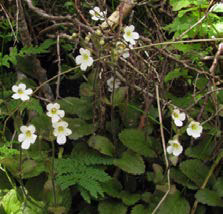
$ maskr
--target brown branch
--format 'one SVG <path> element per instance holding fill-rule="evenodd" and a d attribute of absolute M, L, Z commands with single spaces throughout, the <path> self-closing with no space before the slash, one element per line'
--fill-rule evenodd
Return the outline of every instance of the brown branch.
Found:
<path fill-rule="evenodd" d="M 23 7 L 21 1 L 22 0 L 18 0 L 19 12 L 19 18 L 18 23 L 20 36 L 22 41 L 23 45 L 28 47 L 32 45 L 32 39 L 29 32 L 27 24 L 25 19 Z M 41 66 L 39 59 L 34 55 L 30 56 L 28 56 L 23 59 L 28 60 L 32 62 L 33 76 L 35 78 L 38 80 L 40 85 L 47 80 L 46 70 Z M 45 97 L 50 100 L 53 100 L 53 94 L 49 84 L 45 84 L 42 88 L 41 90 Z"/>

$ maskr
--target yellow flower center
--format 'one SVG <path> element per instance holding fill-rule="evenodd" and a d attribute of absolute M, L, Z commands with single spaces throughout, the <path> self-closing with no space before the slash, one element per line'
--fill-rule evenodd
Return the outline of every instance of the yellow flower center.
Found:
<path fill-rule="evenodd" d="M 26 136 L 26 137 L 30 138 L 32 135 L 31 131 L 29 129 L 28 132 L 27 130 L 25 134 Z"/>
<path fill-rule="evenodd" d="M 99 13 L 95 11 L 95 16 L 99 18 L 100 16 L 100 14 Z"/>
<path fill-rule="evenodd" d="M 197 129 L 197 125 L 196 124 L 192 124 L 191 127 L 192 130 L 196 130 Z"/>
<path fill-rule="evenodd" d="M 63 134 L 64 130 L 64 127 L 63 126 L 59 126 L 58 128 L 58 132 L 62 132 Z"/>
<path fill-rule="evenodd" d="M 125 33 L 128 35 L 126 36 L 131 37 L 132 36 L 132 32 L 130 31 L 129 31 Z"/>
<path fill-rule="evenodd" d="M 86 62 L 89 58 L 88 54 L 83 54 L 83 58 Z"/>
<path fill-rule="evenodd" d="M 177 149 L 178 147 L 179 149 L 179 144 L 175 143 L 173 143 L 173 148 Z"/>
<path fill-rule="evenodd" d="M 175 112 L 173 114 L 175 118 L 178 118 L 179 116 L 179 114 Z"/>
<path fill-rule="evenodd" d="M 22 89 L 18 89 L 18 94 L 21 94 L 19 95 L 24 94 L 24 91 Z"/>
<path fill-rule="evenodd" d="M 52 108 L 51 111 L 52 114 L 56 114 L 57 113 L 57 109 L 56 108 Z"/>

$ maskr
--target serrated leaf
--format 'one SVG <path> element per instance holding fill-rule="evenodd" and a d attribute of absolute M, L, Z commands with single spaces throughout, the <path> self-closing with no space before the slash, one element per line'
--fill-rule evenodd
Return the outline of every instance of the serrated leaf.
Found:
<path fill-rule="evenodd" d="M 190 189 L 194 190 L 198 188 L 194 183 L 190 181 L 190 179 L 185 176 L 182 172 L 177 169 L 173 168 L 171 168 L 170 173 L 171 179 L 172 179 L 177 183 L 182 185 Z"/>
<path fill-rule="evenodd" d="M 205 179 L 209 171 L 209 169 L 204 163 L 199 160 L 195 159 L 190 159 L 192 160 L 187 160 L 182 162 L 180 165 L 180 170 L 191 180 L 199 187 L 201 186 Z M 210 178 L 209 182 L 212 180 L 213 183 L 213 178 L 211 179 Z"/>
<path fill-rule="evenodd" d="M 72 131 L 72 134 L 68 136 L 71 139 L 76 140 L 80 138 L 93 133 L 94 131 L 94 126 L 93 124 L 89 124 L 84 121 L 84 120 L 78 118 L 72 119 L 74 118 L 64 118 L 64 119 L 67 123 L 68 121 L 69 127 Z"/>
<path fill-rule="evenodd" d="M 126 214 L 127 212 L 127 207 L 123 204 L 119 202 L 111 201 L 101 201 L 100 203 L 99 201 L 98 210 L 99 214 Z"/>
<path fill-rule="evenodd" d="M 90 100 L 81 99 L 76 97 L 68 97 L 61 99 L 56 102 L 59 103 L 62 110 L 63 109 L 66 113 L 66 114 L 77 115 L 81 118 L 87 120 L 92 119 L 93 116 L 92 103 Z"/>
<path fill-rule="evenodd" d="M 223 198 L 223 177 L 219 177 L 215 183 L 213 187 L 213 190 L 215 190 L 221 198 L 222 196 Z"/>
<path fill-rule="evenodd" d="M 207 160 L 211 158 L 212 157 L 212 153 L 215 147 L 214 143 L 213 142 L 213 138 L 212 136 L 210 137 L 206 137 L 206 138 L 201 140 L 198 145 L 186 148 L 185 154 L 189 157 L 195 158 L 203 160 Z"/>
<path fill-rule="evenodd" d="M 223 207 L 223 201 L 220 196 L 219 196 L 217 192 L 207 189 L 203 189 L 201 190 L 197 190 L 199 191 L 195 194 L 195 198 L 199 201 L 198 202 L 205 204 L 207 204 L 209 206 L 216 206 Z"/>
<path fill-rule="evenodd" d="M 176 0 L 178 1 L 174 0 L 170 0 L 170 3 L 173 8 L 173 11 L 178 11 L 185 7 L 189 6 L 191 3 L 191 1 L 189 0 Z"/>
<path fill-rule="evenodd" d="M 149 214 L 150 213 L 148 208 L 147 208 L 141 204 L 137 204 L 139 205 L 135 205 L 131 210 L 131 214 L 144 214 L 148 213 Z"/>
<path fill-rule="evenodd" d="M 139 154 L 135 153 L 130 150 L 127 151 L 123 153 L 121 158 L 119 159 L 115 159 L 114 161 L 114 165 L 115 165 L 124 171 L 128 173 L 136 175 L 141 174 L 143 174 L 145 171 L 145 166 L 144 162 L 142 158 Z"/>
<path fill-rule="evenodd" d="M 185 70 L 181 71 L 181 70 L 177 68 L 173 71 L 167 72 L 169 73 L 165 76 L 164 81 L 165 82 L 167 82 L 174 79 L 178 78 L 182 76 L 187 76 L 188 72 L 189 71 Z"/>
<path fill-rule="evenodd" d="M 138 129 L 125 129 L 119 134 L 119 138 L 124 145 L 128 148 L 132 150 L 141 155 L 144 155 L 145 157 L 149 157 L 151 158 L 156 157 L 156 153 L 150 148 L 152 144 L 150 137 L 145 138 L 145 135 L 143 131 Z"/>
<path fill-rule="evenodd" d="M 95 135 L 91 136 L 87 143 L 90 147 L 95 149 L 99 151 L 100 153 L 111 156 L 111 158 L 114 154 L 115 150 L 115 148 L 112 142 L 107 138 L 103 136 L 98 135 L 94 136 Z"/>
<path fill-rule="evenodd" d="M 120 191 L 120 197 L 123 203 L 129 206 L 133 205 L 140 200 L 141 196 L 141 195 L 136 193 L 134 194 L 135 193 L 130 193 L 126 191 L 122 191 L 121 193 Z"/>
<path fill-rule="evenodd" d="M 180 212 L 180 214 L 189 214 L 190 212 L 190 206 L 187 200 L 181 196 L 180 192 L 177 192 L 173 194 L 168 194 L 167 198 L 165 199 L 157 213 L 158 214 L 179 214 L 179 210 Z"/>
<path fill-rule="evenodd" d="M 102 185 L 101 185 L 104 192 L 108 195 L 114 198 L 118 198 L 122 197 L 120 195 L 121 189 L 122 191 L 122 186 L 120 182 L 114 178 L 106 182 L 102 183 Z"/>

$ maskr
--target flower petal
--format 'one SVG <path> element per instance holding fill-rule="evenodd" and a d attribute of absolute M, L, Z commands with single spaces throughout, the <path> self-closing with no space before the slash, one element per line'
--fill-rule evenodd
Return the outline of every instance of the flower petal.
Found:
<path fill-rule="evenodd" d="M 30 142 L 28 141 L 23 141 L 22 145 L 21 146 L 22 149 L 29 149 L 30 145 Z"/>
<path fill-rule="evenodd" d="M 12 91 L 17 93 L 18 91 L 18 86 L 17 85 L 13 85 L 12 87 Z"/>
<path fill-rule="evenodd" d="M 58 135 L 57 138 L 57 143 L 60 145 L 62 145 L 66 143 L 66 136 L 64 135 Z"/>

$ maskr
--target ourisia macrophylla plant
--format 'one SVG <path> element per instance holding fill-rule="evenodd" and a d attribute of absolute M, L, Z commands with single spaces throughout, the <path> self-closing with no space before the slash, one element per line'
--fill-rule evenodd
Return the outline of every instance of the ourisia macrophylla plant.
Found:
<path fill-rule="evenodd" d="M 65 113 L 63 110 L 60 110 L 60 105 L 57 103 L 51 103 L 46 106 L 46 107 L 48 111 L 46 114 L 47 114 L 47 116 L 51 117 L 52 121 L 52 123 L 58 122 L 60 119 L 64 117 Z"/>
<path fill-rule="evenodd" d="M 195 139 L 200 137 L 203 129 L 202 125 L 198 122 L 192 121 L 188 126 L 187 130 L 186 130 L 188 135 L 194 137 L 192 138 L 196 138 Z"/>
<path fill-rule="evenodd" d="M 134 32 L 135 27 L 132 25 L 128 26 L 127 25 L 124 29 L 124 31 L 123 38 L 124 38 L 126 42 L 128 42 L 133 45 L 137 44 L 136 43 L 135 39 L 136 40 L 139 39 L 139 34 L 136 32 Z"/>
<path fill-rule="evenodd" d="M 20 127 L 20 131 L 23 133 L 19 134 L 18 139 L 19 142 L 22 142 L 21 148 L 24 149 L 29 149 L 30 145 L 30 144 L 34 144 L 36 140 L 37 136 L 38 135 L 34 134 L 36 130 L 34 126 L 32 125 L 28 125 L 30 126 L 22 126 Z"/>
<path fill-rule="evenodd" d="M 60 145 L 62 145 L 66 143 L 66 137 L 70 135 L 71 133 L 72 135 L 72 131 L 68 128 L 66 127 L 68 127 L 68 123 L 64 121 L 60 121 L 58 122 L 52 124 L 52 125 L 54 129 L 53 134 L 53 135 L 57 137 L 57 143 Z"/>
<path fill-rule="evenodd" d="M 104 21 L 107 14 L 107 11 L 100 11 L 100 8 L 98 7 L 94 7 L 93 9 L 89 11 L 89 12 L 91 16 L 92 20 L 98 21 L 99 20 Z"/>
<path fill-rule="evenodd" d="M 167 151 L 169 154 L 173 154 L 174 156 L 178 156 L 182 153 L 183 149 L 182 145 L 179 143 L 178 139 L 172 139 L 174 140 L 169 140 L 168 142 L 169 146 L 167 147 Z"/>
<path fill-rule="evenodd" d="M 117 42 L 116 45 L 116 49 L 119 54 L 122 54 L 120 55 L 124 58 L 128 58 L 130 56 L 129 49 L 131 49 L 134 47 L 130 44 L 129 43 L 129 48 L 127 48 L 125 43 L 121 42 Z"/>
<path fill-rule="evenodd" d="M 121 81 L 118 79 L 116 78 L 114 81 L 114 77 L 112 77 L 107 80 L 108 91 L 111 92 L 113 91 L 113 86 L 114 84 L 114 89 L 116 89 L 120 87 Z"/>
<path fill-rule="evenodd" d="M 91 55 L 89 50 L 82 48 L 80 48 L 79 53 L 80 51 L 80 55 L 78 55 L 75 59 L 76 64 L 79 65 L 80 65 L 81 70 L 85 71 L 87 68 L 87 67 L 92 65 L 93 63 L 93 58 L 89 55 Z"/>
<path fill-rule="evenodd" d="M 172 118 L 174 121 L 175 125 L 180 127 L 183 126 L 183 122 L 181 121 L 183 121 L 187 118 L 186 117 L 185 113 L 182 112 L 181 114 L 179 109 L 174 109 L 172 113 Z"/>
<path fill-rule="evenodd" d="M 26 89 L 26 85 L 22 83 L 21 82 L 18 86 L 16 85 L 12 86 L 12 90 L 14 93 L 12 96 L 13 99 L 21 99 L 23 101 L 29 100 L 30 99 L 30 95 L 33 93 L 32 89 L 28 88 L 30 89 Z"/>

